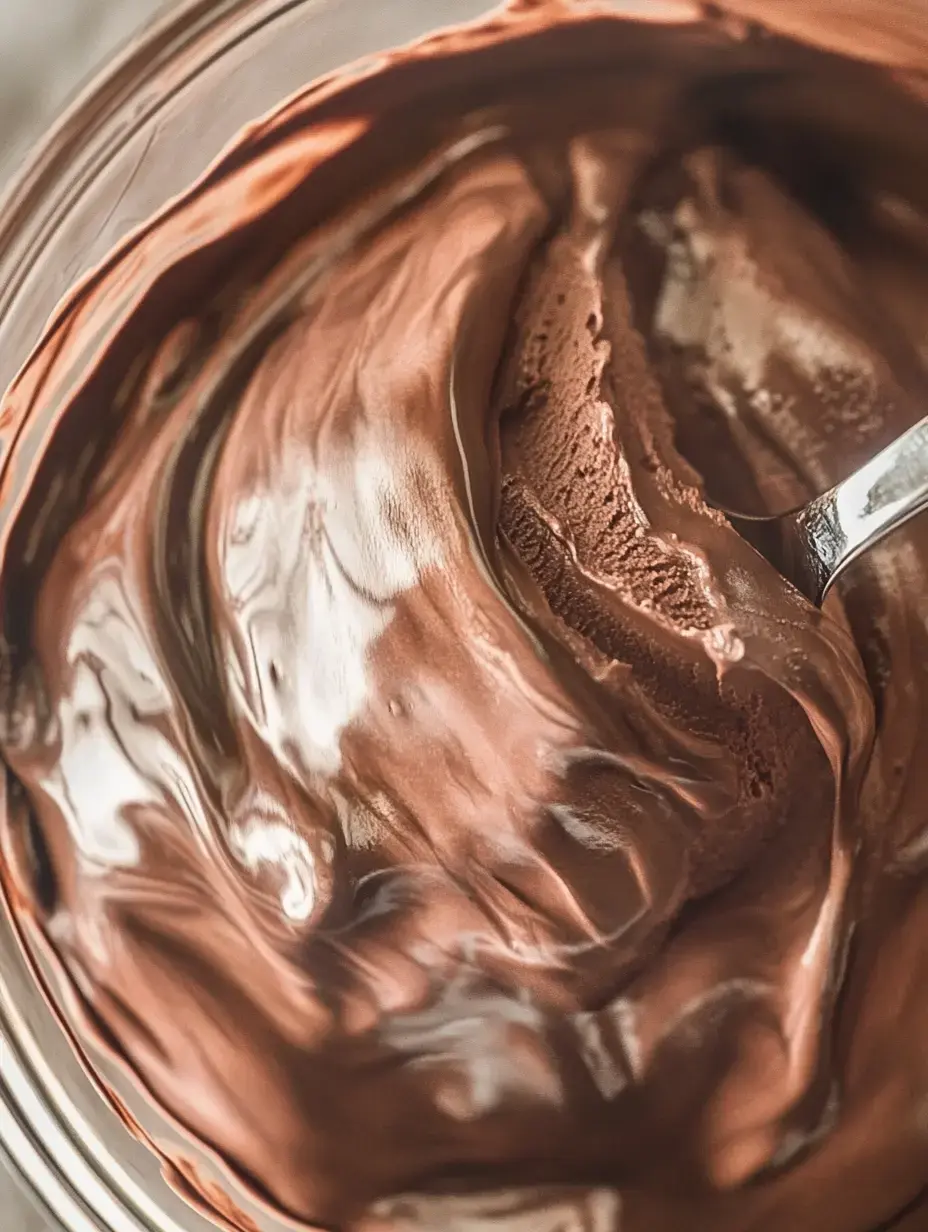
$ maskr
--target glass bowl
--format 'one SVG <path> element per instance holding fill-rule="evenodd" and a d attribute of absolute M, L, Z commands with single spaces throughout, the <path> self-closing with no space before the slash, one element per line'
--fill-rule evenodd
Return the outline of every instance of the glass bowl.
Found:
<path fill-rule="evenodd" d="M 0 391 L 7 387 L 32 350 L 62 296 L 132 230 L 196 180 L 240 129 L 325 71 L 448 25 L 478 18 L 495 6 L 489 0 L 182 0 L 89 86 L 43 142 L 0 204 Z M 116 1062 L 86 1049 L 49 1002 L 59 1000 L 55 975 L 18 929 L 10 884 L 0 896 L 0 1154 L 30 1190 L 51 1229 L 67 1232 L 215 1232 L 216 1225 L 270 1232 L 301 1227 L 270 1211 L 240 1187 L 218 1159 L 197 1148 L 142 1098 Z M 158 1158 L 128 1127 L 192 1161 L 198 1192 L 214 1198 L 210 1209 L 182 1197 L 183 1176 L 165 1177 Z M 19 425 L 0 421 L 0 525 L 13 507 L 17 478 L 7 461 Z M 626 11 L 698 12 L 694 0 L 622 0 Z M 748 16 L 757 3 L 729 0 L 715 7 Z M 100 1070 L 121 1106 L 104 1097 L 90 1074 Z M 899 70 L 912 67 L 900 52 Z"/>

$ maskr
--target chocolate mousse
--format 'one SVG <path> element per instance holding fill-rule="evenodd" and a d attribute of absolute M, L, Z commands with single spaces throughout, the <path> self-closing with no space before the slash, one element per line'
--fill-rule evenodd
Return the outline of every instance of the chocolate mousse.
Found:
<path fill-rule="evenodd" d="M 62 977 L 85 1039 L 123 1064 L 155 1107 L 227 1168 L 229 1183 L 300 1228 L 628 1232 L 859 1232 L 928 1226 L 928 992 L 928 719 L 928 524 L 916 521 L 858 565 L 819 612 L 734 531 L 722 510 L 783 512 L 839 480 L 923 414 L 928 383 L 928 129 L 922 56 L 868 5 L 735 4 L 571 4 L 524 3 L 322 80 L 249 128 L 196 185 L 136 231 L 68 296 L 1 405 L 8 518 L 0 527 L 5 882 L 19 914 Z M 176 1185 L 230 1227 L 237 1215 L 198 1186 L 186 1158 L 152 1139 Z"/>

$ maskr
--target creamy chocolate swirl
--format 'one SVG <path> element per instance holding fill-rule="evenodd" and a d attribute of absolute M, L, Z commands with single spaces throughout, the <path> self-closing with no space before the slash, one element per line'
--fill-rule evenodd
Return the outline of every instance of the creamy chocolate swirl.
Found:
<path fill-rule="evenodd" d="M 12 436 L 4 483 L 18 492 L 16 515 L 3 527 L 4 753 L 11 781 L 5 845 L 22 903 L 70 983 L 87 1035 L 126 1062 L 150 1098 L 272 1207 L 311 1227 L 596 1229 L 872 1229 L 916 1200 L 928 1177 L 924 894 L 928 537 L 915 524 L 861 565 L 824 614 L 814 611 L 735 533 L 717 507 L 783 510 L 840 477 L 922 413 L 926 375 L 928 129 L 914 78 L 673 5 L 630 17 L 551 4 L 522 7 L 323 81 L 247 131 L 194 188 L 138 231 L 64 303 L 2 407 Z"/>

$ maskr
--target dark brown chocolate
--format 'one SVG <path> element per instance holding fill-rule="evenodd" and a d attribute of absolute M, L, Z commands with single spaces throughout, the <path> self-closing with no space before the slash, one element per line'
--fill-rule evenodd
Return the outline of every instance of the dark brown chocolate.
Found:
<path fill-rule="evenodd" d="M 863 1231 L 904 1211 L 928 1180 L 926 841 L 928 529 L 913 524 L 860 565 L 820 614 L 740 538 L 714 506 L 783 510 L 834 482 L 923 413 L 928 349 L 928 128 L 909 60 L 887 53 L 841 58 L 846 41 L 784 24 L 803 44 L 681 5 L 656 6 L 641 20 L 553 3 L 524 6 L 324 81 L 250 129 L 197 186 L 139 231 L 65 302 L 0 409 L 16 430 L 5 498 L 17 511 L 0 530 L 4 651 L 2 749 L 16 786 L 5 826 L 23 899 L 81 1006 L 88 1036 L 126 1062 L 153 1100 L 279 1211 L 321 1227 L 744 1232 Z"/>

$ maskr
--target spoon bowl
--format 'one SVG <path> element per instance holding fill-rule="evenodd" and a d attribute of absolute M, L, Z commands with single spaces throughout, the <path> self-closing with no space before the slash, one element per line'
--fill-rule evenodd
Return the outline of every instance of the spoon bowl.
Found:
<path fill-rule="evenodd" d="M 924 418 L 843 481 L 799 509 L 773 517 L 755 517 L 726 512 L 733 526 L 812 603 L 819 607 L 833 584 L 848 566 L 912 518 L 928 508 L 928 417 Z"/>

